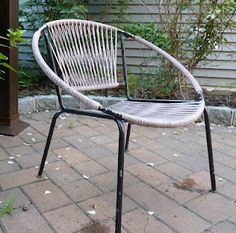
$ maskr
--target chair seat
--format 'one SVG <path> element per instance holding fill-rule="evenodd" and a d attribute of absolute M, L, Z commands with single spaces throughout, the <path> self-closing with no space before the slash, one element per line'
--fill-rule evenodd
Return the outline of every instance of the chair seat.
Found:
<path fill-rule="evenodd" d="M 153 127 L 172 128 L 187 125 L 194 122 L 202 115 L 205 105 L 204 101 L 198 101 L 176 102 L 169 102 L 161 103 L 134 101 L 122 101 L 115 104 L 109 106 L 108 109 L 109 109 L 116 113 L 121 114 L 123 119 L 128 122 L 134 124 Z"/>

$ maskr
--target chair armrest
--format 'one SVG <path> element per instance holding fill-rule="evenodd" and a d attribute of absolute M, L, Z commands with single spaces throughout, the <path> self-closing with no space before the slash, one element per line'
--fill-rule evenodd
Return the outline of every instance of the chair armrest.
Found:
<path fill-rule="evenodd" d="M 63 90 L 86 105 L 92 109 L 97 110 L 102 108 L 101 104 L 93 100 L 74 89 L 62 80 L 47 64 L 43 58 L 40 52 L 39 47 L 39 39 L 41 35 L 41 33 L 46 27 L 46 25 L 42 27 L 39 30 L 34 33 L 32 43 L 32 48 L 34 56 L 38 64 L 43 71 L 50 80 Z"/>

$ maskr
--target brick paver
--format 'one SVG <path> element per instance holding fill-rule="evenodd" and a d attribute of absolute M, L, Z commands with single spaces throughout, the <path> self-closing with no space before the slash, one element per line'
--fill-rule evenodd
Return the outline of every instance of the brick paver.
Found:
<path fill-rule="evenodd" d="M 45 167 L 44 175 L 41 179 L 37 177 L 38 167 L 40 163 L 53 112 L 43 112 L 25 115 L 24 120 L 29 122 L 30 126 L 14 138 L 10 137 L 0 136 L 0 208 L 2 208 L 10 196 L 14 201 L 12 214 L 0 217 L 0 233 L 30 233 L 114 233 L 115 225 L 115 209 L 116 189 L 118 133 L 116 124 L 110 121 L 93 118 L 81 117 L 65 114 L 58 120 Z M 222 126 L 213 126 L 212 131 L 217 187 L 217 193 L 210 193 L 210 180 L 208 168 L 208 160 L 204 126 L 200 124 L 176 129 L 155 129 L 136 126 L 132 127 L 129 149 L 125 155 L 124 194 L 122 233 L 236 233 L 236 227 L 236 129 Z"/>
<path fill-rule="evenodd" d="M 56 209 L 63 206 L 67 205 L 71 202 L 61 190 L 49 180 L 45 180 L 45 181 L 35 183 L 26 185 L 24 186 L 23 187 L 24 192 L 29 196 L 32 201 L 41 212 L 50 211 L 48 210 Z"/>
<path fill-rule="evenodd" d="M 89 218 L 85 216 L 81 210 L 75 205 L 71 205 L 64 207 L 51 211 L 44 213 L 45 218 L 49 221 L 56 230 L 57 232 L 62 233 L 72 233 L 77 231 L 81 229 L 85 226 L 90 222 Z"/>

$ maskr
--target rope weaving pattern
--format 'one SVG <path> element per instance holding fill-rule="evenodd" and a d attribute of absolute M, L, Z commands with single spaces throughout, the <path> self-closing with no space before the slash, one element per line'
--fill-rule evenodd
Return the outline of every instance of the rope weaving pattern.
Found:
<path fill-rule="evenodd" d="M 201 115 L 204 108 L 204 101 L 194 101 L 175 103 L 153 103 L 149 102 L 127 101 L 122 101 L 108 107 L 115 112 L 121 114 L 123 118 L 127 121 L 135 124 L 156 127 L 177 127 L 186 125 L 193 122 L 198 119 Z"/>
<path fill-rule="evenodd" d="M 79 90 L 89 90 L 118 87 L 118 84 L 116 74 L 117 50 L 117 29 L 115 28 L 100 24 L 81 20 L 75 21 L 67 20 L 59 21 L 47 24 L 49 33 L 51 40 L 50 46 L 52 50 L 65 82 L 72 87 Z"/>

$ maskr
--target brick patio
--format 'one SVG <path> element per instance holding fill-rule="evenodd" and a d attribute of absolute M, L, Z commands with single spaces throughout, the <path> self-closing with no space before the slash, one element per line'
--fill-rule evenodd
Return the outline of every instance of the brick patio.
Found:
<path fill-rule="evenodd" d="M 58 120 L 43 178 L 36 177 L 49 126 L 53 113 L 49 112 L 27 114 L 23 119 L 31 125 L 15 138 L 0 136 L 0 203 L 4 203 L 9 196 L 14 197 L 14 210 L 12 215 L 5 215 L 0 221 L 0 232 L 15 233 L 49 233 L 53 232 L 64 233 L 114 233 L 115 198 L 116 182 L 117 140 L 118 132 L 115 124 L 111 121 L 68 115 L 64 115 Z M 201 123 L 186 128 L 170 129 L 157 129 L 134 126 L 131 135 L 131 140 L 129 149 L 125 156 L 125 168 L 123 218 L 123 233 L 169 233 L 173 232 L 188 233 L 212 232 L 217 233 L 236 233 L 236 129 L 212 125 L 212 132 L 217 184 L 217 193 L 209 193 L 210 185 L 204 127 Z"/>

